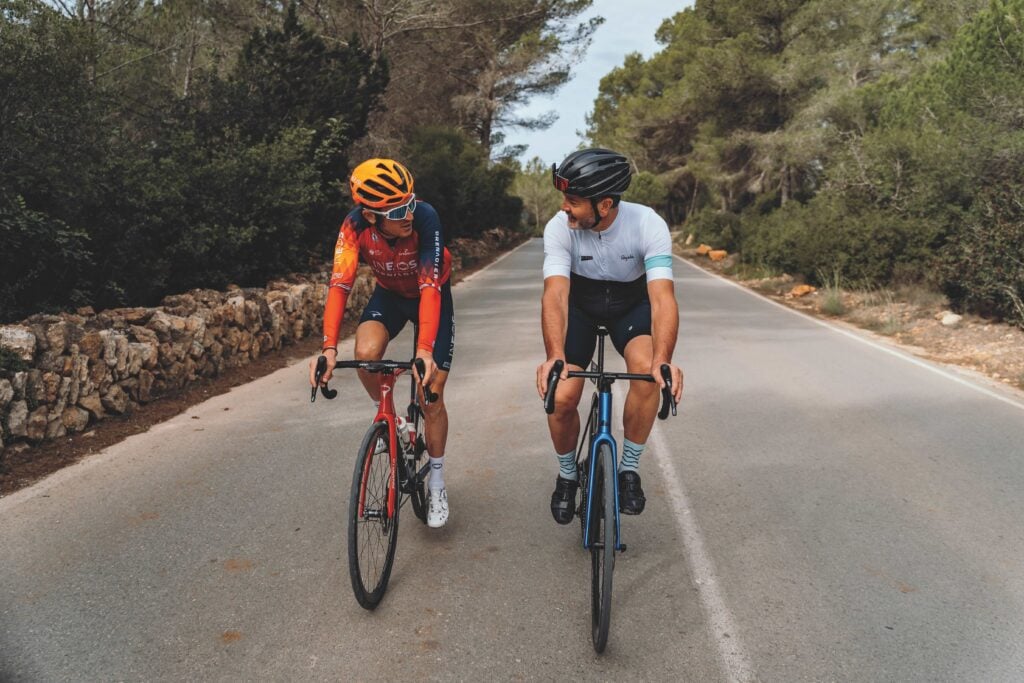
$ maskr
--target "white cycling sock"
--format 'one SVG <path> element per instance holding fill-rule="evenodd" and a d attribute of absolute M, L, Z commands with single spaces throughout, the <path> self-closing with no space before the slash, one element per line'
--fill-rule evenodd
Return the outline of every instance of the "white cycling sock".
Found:
<path fill-rule="evenodd" d="M 639 464 L 639 460 L 645 448 L 645 444 L 637 444 L 627 439 L 623 439 L 623 449 L 618 471 L 620 472 L 627 471 L 638 472 Z"/>
<path fill-rule="evenodd" d="M 431 491 L 437 491 L 445 488 L 443 464 L 444 466 L 444 456 L 436 457 L 428 456 L 430 467 L 430 473 L 428 485 Z"/>
<path fill-rule="evenodd" d="M 575 449 L 565 454 L 556 454 L 559 464 L 559 475 L 564 479 L 573 481 L 577 480 L 577 476 L 575 454 Z"/>

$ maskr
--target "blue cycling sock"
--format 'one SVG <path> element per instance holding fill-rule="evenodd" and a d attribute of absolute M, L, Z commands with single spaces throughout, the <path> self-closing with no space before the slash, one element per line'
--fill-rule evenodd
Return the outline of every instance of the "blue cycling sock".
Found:
<path fill-rule="evenodd" d="M 639 460 L 645 448 L 645 444 L 638 444 L 624 438 L 623 445 L 622 456 L 619 465 L 618 472 L 629 471 L 638 472 L 639 464 Z"/>
<path fill-rule="evenodd" d="M 573 481 L 577 480 L 577 476 L 575 454 L 575 449 L 565 454 L 556 454 L 559 464 L 559 473 L 562 478 Z"/>

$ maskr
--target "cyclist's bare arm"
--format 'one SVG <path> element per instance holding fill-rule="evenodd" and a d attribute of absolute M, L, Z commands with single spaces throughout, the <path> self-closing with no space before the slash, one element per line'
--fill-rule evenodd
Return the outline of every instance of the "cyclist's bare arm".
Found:
<path fill-rule="evenodd" d="M 543 398 L 547 388 L 547 377 L 555 360 L 564 360 L 564 348 L 567 323 L 570 282 L 569 278 L 560 276 L 551 276 L 544 279 L 544 291 L 542 297 L 542 330 L 547 359 L 537 369 L 537 384 L 539 395 Z M 562 379 L 567 379 L 568 367 L 563 372 Z"/>
<path fill-rule="evenodd" d="M 660 387 L 665 385 L 658 370 L 662 364 L 670 365 L 672 372 L 673 394 L 677 403 L 680 399 L 683 387 L 682 370 L 672 364 L 672 358 L 678 333 L 678 308 L 674 293 L 674 282 L 669 279 L 657 279 L 648 282 L 648 293 L 651 305 L 652 340 L 653 352 L 651 373 Z"/>

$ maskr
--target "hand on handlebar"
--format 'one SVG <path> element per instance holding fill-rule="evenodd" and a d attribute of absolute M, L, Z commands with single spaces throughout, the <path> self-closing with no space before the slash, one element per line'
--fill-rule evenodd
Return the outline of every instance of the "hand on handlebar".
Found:
<path fill-rule="evenodd" d="M 671 387 L 673 399 L 677 404 L 681 399 L 683 390 L 684 378 L 682 369 L 670 363 L 666 363 L 662 361 L 654 361 L 652 365 L 650 374 L 654 377 L 655 381 L 659 388 L 663 390 L 666 384 L 661 371 L 662 365 L 666 365 L 670 368 L 671 382 Z"/>
<path fill-rule="evenodd" d="M 539 396 L 544 399 L 546 395 L 548 387 L 548 378 L 555 363 L 561 361 L 564 366 L 560 374 L 560 380 L 568 379 L 568 367 L 566 366 L 564 358 L 551 358 L 538 366 L 536 379 L 538 392 Z"/>
<path fill-rule="evenodd" d="M 336 349 L 326 349 L 321 355 L 327 359 L 326 369 L 321 379 L 321 384 L 325 384 L 333 378 L 333 371 L 337 362 L 337 353 Z M 316 387 L 316 380 L 317 364 L 320 354 L 310 360 L 309 367 L 309 379 L 311 387 Z"/>
<path fill-rule="evenodd" d="M 422 377 L 417 366 L 413 371 L 416 378 L 419 383 L 424 386 L 429 386 L 437 369 L 436 363 L 433 358 L 432 353 L 424 351 L 417 351 L 416 358 L 422 362 L 424 369 Z"/>
<path fill-rule="evenodd" d="M 432 379 L 437 368 L 432 356 L 423 356 L 418 354 L 413 360 L 413 373 L 422 390 L 422 395 L 425 405 L 435 402 L 439 399 L 439 395 L 430 390 L 430 379 Z"/>

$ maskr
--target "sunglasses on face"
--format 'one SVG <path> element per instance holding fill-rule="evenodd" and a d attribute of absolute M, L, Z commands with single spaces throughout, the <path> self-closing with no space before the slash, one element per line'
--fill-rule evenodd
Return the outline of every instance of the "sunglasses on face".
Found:
<path fill-rule="evenodd" d="M 380 211 L 368 209 L 370 212 L 384 217 L 391 220 L 404 220 L 410 213 L 414 211 L 416 199 L 413 193 L 407 202 L 400 206 L 384 211 Z"/>
<path fill-rule="evenodd" d="M 552 163 L 552 177 L 555 188 L 560 192 L 566 193 L 569 190 L 570 180 L 561 176 L 557 172 L 557 165 Z"/>

